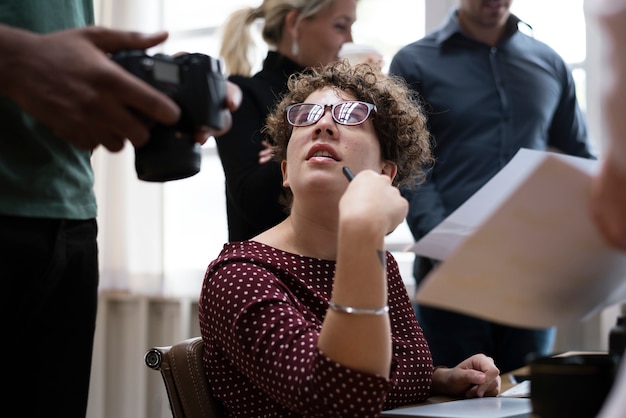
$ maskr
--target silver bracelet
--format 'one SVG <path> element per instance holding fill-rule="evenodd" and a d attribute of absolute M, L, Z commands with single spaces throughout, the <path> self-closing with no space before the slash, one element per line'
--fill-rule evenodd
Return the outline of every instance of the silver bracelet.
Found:
<path fill-rule="evenodd" d="M 334 301 L 329 301 L 329 307 L 336 311 L 343 312 L 348 314 L 365 315 L 383 315 L 389 311 L 389 307 L 390 306 L 386 305 L 381 308 L 375 309 L 363 309 L 346 306 L 339 305 L 333 302 Z"/>

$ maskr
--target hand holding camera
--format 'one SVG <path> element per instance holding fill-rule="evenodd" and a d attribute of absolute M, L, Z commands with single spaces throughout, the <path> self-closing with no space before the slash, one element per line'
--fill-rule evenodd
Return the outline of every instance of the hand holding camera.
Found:
<path fill-rule="evenodd" d="M 135 149 L 135 165 L 138 178 L 145 181 L 162 182 L 190 177 L 199 172 L 201 164 L 200 146 L 195 140 L 196 133 L 208 127 L 215 130 L 221 130 L 224 126 L 228 111 L 226 104 L 226 80 L 221 71 L 219 61 L 209 56 L 197 53 L 172 56 L 161 54 L 150 56 L 140 50 L 120 51 L 111 58 L 131 73 L 170 97 L 181 108 L 181 117 L 175 125 L 168 126 L 152 122 L 150 138 L 146 145 Z"/>

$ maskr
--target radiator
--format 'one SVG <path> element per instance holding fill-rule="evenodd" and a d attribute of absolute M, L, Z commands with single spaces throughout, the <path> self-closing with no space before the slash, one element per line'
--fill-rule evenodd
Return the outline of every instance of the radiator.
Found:
<path fill-rule="evenodd" d="M 172 418 L 164 385 L 159 372 L 149 369 L 143 361 L 143 356 L 150 347 L 170 345 L 184 339 L 200 335 L 197 298 L 185 297 L 169 298 L 131 295 L 127 294 L 106 292 L 100 294 L 87 418 Z"/>

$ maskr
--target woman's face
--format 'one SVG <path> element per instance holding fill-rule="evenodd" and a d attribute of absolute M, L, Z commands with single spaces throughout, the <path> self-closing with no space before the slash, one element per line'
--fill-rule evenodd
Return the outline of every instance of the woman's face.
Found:
<path fill-rule="evenodd" d="M 326 193 L 335 190 L 342 193 L 348 185 L 342 172 L 343 166 L 348 166 L 355 174 L 365 169 L 395 175 L 395 166 L 391 163 L 382 160 L 380 145 L 371 119 L 376 116 L 372 113 L 365 122 L 359 125 L 347 126 L 335 122 L 332 116 L 330 107 L 326 107 L 322 117 L 314 124 L 302 127 L 294 127 L 287 148 L 287 158 L 281 165 L 283 172 L 283 185 L 292 189 L 295 197 L 299 189 L 307 192 L 318 191 Z M 304 102 L 326 105 L 355 100 L 353 96 L 347 93 L 328 88 L 311 93 Z"/>
<path fill-rule="evenodd" d="M 302 20 L 297 27 L 297 41 L 299 48 L 298 61 L 300 65 L 313 67 L 326 65 L 339 59 L 339 52 L 343 43 L 352 42 L 352 26 L 356 18 L 356 0 L 334 0 L 331 6 L 309 19 Z"/>

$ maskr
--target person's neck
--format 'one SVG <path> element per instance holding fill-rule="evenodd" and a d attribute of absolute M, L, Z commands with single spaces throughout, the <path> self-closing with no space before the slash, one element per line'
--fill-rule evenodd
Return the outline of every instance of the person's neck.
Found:
<path fill-rule="evenodd" d="M 276 52 L 283 56 L 288 58 L 292 61 L 301 66 L 304 67 L 300 60 L 299 56 L 292 54 L 292 45 L 291 41 L 287 41 L 286 37 L 277 45 Z"/>
<path fill-rule="evenodd" d="M 495 46 L 502 37 L 505 31 L 508 18 L 508 16 L 496 25 L 492 26 L 485 26 L 477 24 L 464 16 L 462 13 L 458 13 L 457 15 L 460 26 L 464 33 L 477 41 L 481 42 L 492 47 Z"/>
<path fill-rule="evenodd" d="M 337 251 L 338 211 L 329 210 L 330 205 L 323 205 L 322 207 L 302 204 L 292 207 L 290 215 L 281 223 L 256 237 L 255 240 L 285 251 L 309 257 L 335 261 Z"/>

